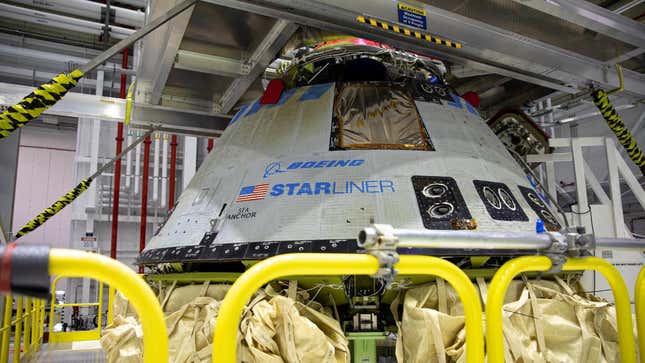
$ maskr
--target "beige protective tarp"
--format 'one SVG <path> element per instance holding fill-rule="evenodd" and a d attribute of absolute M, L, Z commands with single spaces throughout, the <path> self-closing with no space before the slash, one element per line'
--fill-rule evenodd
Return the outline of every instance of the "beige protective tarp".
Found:
<path fill-rule="evenodd" d="M 143 346 L 142 339 L 143 335 L 142 330 L 136 319 L 135 314 L 127 299 L 117 291 L 114 298 L 113 307 L 114 318 L 113 323 L 104 329 L 100 342 L 106 355 L 106 361 L 116 363 L 132 363 L 143 362 Z"/>
<path fill-rule="evenodd" d="M 247 363 L 263 362 L 336 363 L 346 363 L 349 358 L 347 341 L 338 322 L 329 316 L 318 303 L 309 301 L 307 293 L 301 291 L 290 297 L 286 297 L 268 287 L 258 292 L 243 316 L 240 339 L 238 343 L 239 361 Z M 170 290 L 161 297 L 162 306 L 166 315 L 166 324 L 169 336 L 169 361 L 178 363 L 211 362 L 213 332 L 221 302 L 229 285 L 203 285 L 190 285 Z M 119 315 L 115 317 L 114 323 L 105 329 L 101 342 L 106 354 L 108 362 L 142 362 L 142 340 L 141 327 L 133 317 L 124 317 Z M 114 311 L 128 313 L 128 302 L 123 298 L 116 298 Z"/>
<path fill-rule="evenodd" d="M 344 363 L 349 362 L 349 354 L 348 343 L 338 322 L 321 311 L 294 299 L 280 295 L 276 295 L 269 298 L 262 298 L 251 306 L 250 312 L 243 320 L 241 324 L 242 339 L 240 343 L 240 357 L 242 362 L 301 363 Z"/>
<path fill-rule="evenodd" d="M 597 301 L 578 295 L 562 280 L 555 281 L 514 281 L 508 291 L 503 308 L 503 318 L 506 362 L 619 362 L 615 308 L 605 301 Z M 465 334 L 463 308 L 454 289 L 442 281 L 407 290 L 405 294 L 402 320 L 399 324 L 399 333 L 397 343 L 397 361 L 407 363 L 436 362 L 465 362 Z M 480 280 L 478 284 L 481 294 L 486 295 L 486 283 Z M 392 306 L 395 311 L 398 300 Z"/>

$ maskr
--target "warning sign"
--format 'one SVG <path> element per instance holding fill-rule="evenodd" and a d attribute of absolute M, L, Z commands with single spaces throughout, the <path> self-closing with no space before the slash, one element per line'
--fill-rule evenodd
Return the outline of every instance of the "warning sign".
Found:
<path fill-rule="evenodd" d="M 402 3 L 398 3 L 398 18 L 400 23 L 408 25 L 414 27 L 422 29 L 427 29 L 427 20 L 426 11 L 422 8 L 417 7 Z"/>
<path fill-rule="evenodd" d="M 95 236 L 91 236 L 85 235 L 86 236 L 81 236 L 80 241 L 81 239 L 81 244 L 80 248 L 84 250 L 96 250 L 97 248 L 97 239 Z"/>

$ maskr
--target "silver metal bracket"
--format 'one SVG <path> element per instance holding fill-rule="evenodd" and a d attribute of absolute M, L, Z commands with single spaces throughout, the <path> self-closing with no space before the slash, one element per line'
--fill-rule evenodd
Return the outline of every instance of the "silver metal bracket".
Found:
<path fill-rule="evenodd" d="M 396 250 L 398 243 L 398 239 L 394 234 L 394 229 L 391 225 L 373 224 L 372 227 L 366 229 L 367 237 L 363 240 L 369 240 L 369 243 L 365 243 L 364 246 L 369 254 L 377 258 L 379 264 L 379 268 L 375 276 L 384 280 L 386 289 L 390 287 L 397 273 L 394 265 L 399 262 L 399 256 Z"/>
<path fill-rule="evenodd" d="M 568 241 L 570 238 L 574 238 L 577 234 L 571 233 L 562 234 L 557 232 L 550 232 L 548 233 L 552 240 L 551 246 L 546 250 L 542 251 L 544 255 L 550 259 L 552 263 L 552 267 L 546 272 L 553 274 L 561 272 L 564 264 L 567 260 L 567 253 L 569 246 Z"/>
<path fill-rule="evenodd" d="M 591 250 L 595 248 L 595 241 L 593 235 L 587 234 L 581 234 L 577 232 L 564 230 L 566 231 L 558 232 L 552 232 L 548 233 L 552 239 L 552 243 L 550 247 L 542 252 L 546 257 L 550 258 L 552 262 L 552 266 L 548 273 L 558 273 L 562 271 L 563 264 L 566 263 L 568 257 L 582 257 L 592 255 Z"/>

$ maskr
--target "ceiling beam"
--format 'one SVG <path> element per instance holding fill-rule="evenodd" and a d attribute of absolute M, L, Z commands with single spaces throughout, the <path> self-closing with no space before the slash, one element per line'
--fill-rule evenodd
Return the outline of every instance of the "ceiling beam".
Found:
<path fill-rule="evenodd" d="M 437 7 L 423 5 L 431 33 L 449 40 L 462 42 L 462 48 L 458 49 L 430 42 L 361 23 L 356 20 L 359 15 L 373 17 L 393 24 L 398 23 L 396 3 L 388 0 L 267 0 L 260 2 L 252 0 L 201 0 L 207 2 L 283 19 L 306 25 L 382 41 L 396 47 L 432 55 L 442 59 L 464 64 L 535 84 L 570 93 L 576 93 L 588 87 L 592 81 L 612 89 L 618 85 L 618 77 L 613 69 L 600 61 L 493 26 Z M 636 94 L 645 95 L 645 76 L 624 69 L 625 89 Z"/>
<path fill-rule="evenodd" d="M 240 60 L 205 54 L 184 50 L 178 50 L 174 66 L 175 68 L 202 73 L 218 75 L 230 77 L 237 77 L 247 75 L 250 70 L 248 64 Z"/>
<path fill-rule="evenodd" d="M 605 8 L 596 5 L 589 1 L 583 0 L 513 0 L 513 1 L 550 15 L 613 38 L 640 48 L 645 47 L 645 25 Z"/>
<path fill-rule="evenodd" d="M 250 58 L 245 62 L 249 67 L 248 74 L 233 80 L 220 99 L 219 104 L 221 108 L 219 111 L 226 114 L 230 112 L 242 96 L 256 79 L 261 75 L 269 64 L 273 61 L 280 50 L 287 42 L 291 37 L 297 28 L 295 24 L 285 20 L 277 20 L 269 32 L 253 52 Z"/>
<path fill-rule="evenodd" d="M 173 108 L 139 103 L 135 103 L 132 110 L 131 125 L 135 128 L 148 128 L 152 126 L 159 128 L 159 130 L 181 134 L 213 137 L 221 134 L 230 121 L 230 117 L 225 115 Z M 51 108 L 47 110 L 44 114 L 83 118 L 91 118 L 117 122 L 122 122 L 125 117 L 125 99 L 70 92 Z M 32 91 L 33 87 L 4 83 L 0 83 L 0 106 L 10 106 L 16 103 L 25 95 Z"/>
<path fill-rule="evenodd" d="M 149 97 L 146 101 L 151 104 L 159 104 L 161 100 L 163 91 L 176 58 L 177 53 L 195 6 L 193 5 L 182 13 L 147 36 L 143 40 L 143 51 L 141 59 L 140 71 L 138 75 L 137 86 L 137 97 L 145 95 Z M 155 19 L 162 15 L 175 6 L 178 1 L 172 0 L 157 0 L 149 19 Z"/>

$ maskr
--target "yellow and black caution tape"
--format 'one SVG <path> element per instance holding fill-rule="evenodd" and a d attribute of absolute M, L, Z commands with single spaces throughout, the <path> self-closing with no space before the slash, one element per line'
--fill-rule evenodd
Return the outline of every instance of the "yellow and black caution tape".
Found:
<path fill-rule="evenodd" d="M 44 223 L 77 198 L 81 194 L 90 187 L 92 181 L 91 177 L 83 180 L 74 188 L 26 224 L 16 233 L 15 237 L 16 239 L 25 235 L 34 230 Z"/>
<path fill-rule="evenodd" d="M 595 104 L 606 121 L 611 130 L 612 130 L 624 148 L 631 159 L 641 170 L 645 175 L 645 156 L 639 147 L 631 132 L 629 131 L 609 100 L 608 95 L 605 91 L 599 89 L 591 93 Z"/>
<path fill-rule="evenodd" d="M 0 140 L 2 140 L 14 131 L 37 117 L 57 102 L 72 88 L 76 85 L 78 80 L 83 77 L 84 73 L 78 69 L 68 74 L 63 73 L 56 76 L 51 81 L 40 86 L 16 104 L 3 111 L 0 115 Z"/>
<path fill-rule="evenodd" d="M 433 35 L 403 27 L 395 24 L 390 24 L 386 22 L 363 16 L 359 16 L 355 19 L 361 23 L 368 24 L 374 27 L 381 28 L 388 31 L 391 31 L 411 37 L 424 40 L 433 43 L 459 49 L 462 48 L 462 44 L 458 42 L 442 39 Z"/>

